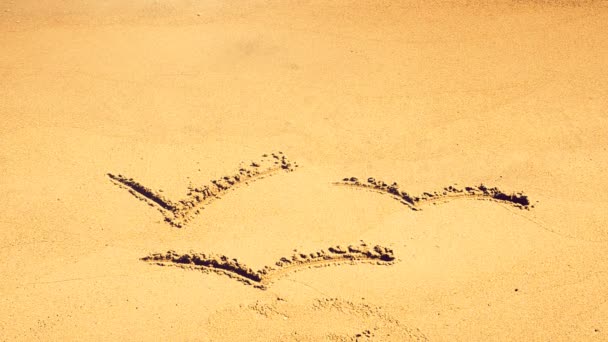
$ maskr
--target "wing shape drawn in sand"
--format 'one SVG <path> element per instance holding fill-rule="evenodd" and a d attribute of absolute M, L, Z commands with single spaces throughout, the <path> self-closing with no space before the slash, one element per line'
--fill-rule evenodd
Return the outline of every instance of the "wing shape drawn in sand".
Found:
<path fill-rule="evenodd" d="M 259 270 L 255 271 L 235 259 L 231 259 L 224 255 L 210 255 L 202 253 L 193 253 L 179 254 L 174 251 L 169 251 L 165 253 L 154 253 L 140 259 L 151 264 L 162 266 L 175 266 L 185 269 L 198 270 L 226 275 L 244 283 L 265 290 L 269 284 L 276 279 L 288 273 L 311 267 L 320 267 L 348 263 L 371 263 L 381 265 L 391 265 L 396 259 L 391 249 L 377 245 L 372 248 L 363 242 L 358 245 L 350 245 L 346 247 L 336 246 L 310 253 L 296 253 L 289 257 L 283 257 L 271 266 L 265 266 Z"/>
<path fill-rule="evenodd" d="M 201 209 L 214 200 L 219 198 L 229 190 L 233 190 L 240 185 L 258 180 L 281 171 L 292 172 L 298 165 L 290 160 L 281 152 L 269 154 L 264 154 L 261 159 L 247 164 L 242 163 L 237 171 L 230 175 L 225 176 L 219 179 L 212 180 L 207 184 L 196 187 L 189 185 L 187 195 L 184 199 L 177 201 L 171 201 L 160 193 L 144 186 L 131 178 L 109 173 L 107 175 L 114 184 L 129 191 L 134 196 L 159 210 L 170 225 L 180 228 L 200 213 Z"/>
<path fill-rule="evenodd" d="M 395 181 L 390 185 L 380 180 L 370 177 L 364 182 L 355 177 L 349 177 L 332 184 L 356 188 L 365 189 L 391 196 L 391 197 L 415 211 L 421 210 L 420 206 L 431 203 L 439 203 L 461 198 L 466 198 L 492 201 L 507 204 L 522 209 L 528 210 L 534 207 L 530 202 L 528 196 L 520 192 L 516 193 L 507 193 L 495 187 L 490 188 L 482 184 L 478 186 L 468 186 L 462 189 L 452 186 L 445 187 L 441 191 L 425 192 L 418 196 L 411 195 L 404 191 L 400 190 L 398 185 Z"/>

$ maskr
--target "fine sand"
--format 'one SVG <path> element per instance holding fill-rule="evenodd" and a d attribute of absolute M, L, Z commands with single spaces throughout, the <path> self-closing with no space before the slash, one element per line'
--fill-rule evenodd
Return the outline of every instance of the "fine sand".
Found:
<path fill-rule="evenodd" d="M 53 1 L 13 0 L 0 3 L 0 256 L 0 341 L 608 341 L 608 3 L 604 1 L 307 1 L 217 1 L 163 0 Z"/>

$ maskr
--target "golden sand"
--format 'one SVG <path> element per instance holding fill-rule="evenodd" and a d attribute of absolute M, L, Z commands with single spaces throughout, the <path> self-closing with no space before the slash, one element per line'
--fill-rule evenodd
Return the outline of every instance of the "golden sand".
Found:
<path fill-rule="evenodd" d="M 608 4 L 604 1 L 290 1 L 49 1 L 17 0 L 0 3 L 0 255 L 0 341 L 158 341 L 608 341 L 608 115 Z"/>

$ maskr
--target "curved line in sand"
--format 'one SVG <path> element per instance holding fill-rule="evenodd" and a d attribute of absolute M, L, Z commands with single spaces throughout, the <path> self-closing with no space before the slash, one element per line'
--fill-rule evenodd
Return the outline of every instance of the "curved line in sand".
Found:
<path fill-rule="evenodd" d="M 507 193 L 495 187 L 490 188 L 482 184 L 478 186 L 468 186 L 463 189 L 457 188 L 453 186 L 445 187 L 441 191 L 427 192 L 417 196 L 411 195 L 404 191 L 400 190 L 398 185 L 394 182 L 390 185 L 382 181 L 369 177 L 366 182 L 360 181 L 354 176 L 349 178 L 345 178 L 341 181 L 332 183 L 334 185 L 366 190 L 382 194 L 387 195 L 405 205 L 412 210 L 416 211 L 421 210 L 420 206 L 427 204 L 445 203 L 457 199 L 468 199 L 487 200 L 512 206 L 521 209 L 529 210 L 535 206 L 530 204 L 528 196 L 520 192 L 516 193 Z"/>
<path fill-rule="evenodd" d="M 128 191 L 135 197 L 160 211 L 170 225 L 180 228 L 200 213 L 200 210 L 213 201 L 219 198 L 230 190 L 234 190 L 240 186 L 245 185 L 281 171 L 292 172 L 298 165 L 294 162 L 290 161 L 281 151 L 270 155 L 264 154 L 261 159 L 247 164 L 241 163 L 239 170 L 230 175 L 218 179 L 212 180 L 208 184 L 196 187 L 189 186 L 187 195 L 184 199 L 174 202 L 163 196 L 159 191 L 155 191 L 130 178 L 109 173 L 107 175 L 112 183 Z"/>
<path fill-rule="evenodd" d="M 311 253 L 296 253 L 289 257 L 280 258 L 273 266 L 265 266 L 259 270 L 255 271 L 235 259 L 231 259 L 226 256 L 207 255 L 203 253 L 193 253 L 179 254 L 173 251 L 169 251 L 165 253 L 155 253 L 140 259 L 154 265 L 179 267 L 184 269 L 199 270 L 206 272 L 212 272 L 228 276 L 244 283 L 264 290 L 275 280 L 289 273 L 304 269 L 351 263 L 369 263 L 381 265 L 389 265 L 395 262 L 395 258 L 392 250 L 378 245 L 371 247 L 364 243 L 345 247 L 337 246 Z"/>

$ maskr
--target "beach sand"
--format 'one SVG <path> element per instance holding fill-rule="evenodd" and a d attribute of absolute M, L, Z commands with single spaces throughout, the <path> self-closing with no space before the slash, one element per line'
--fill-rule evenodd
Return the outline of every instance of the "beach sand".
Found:
<path fill-rule="evenodd" d="M 608 3 L 604 1 L 493 1 L 482 4 L 460 1 L 227 1 L 153 0 L 80 2 L 19 0 L 0 3 L 0 278 L 0 341 L 104 341 L 108 340 L 233 341 L 608 341 L 608 115 Z"/>

